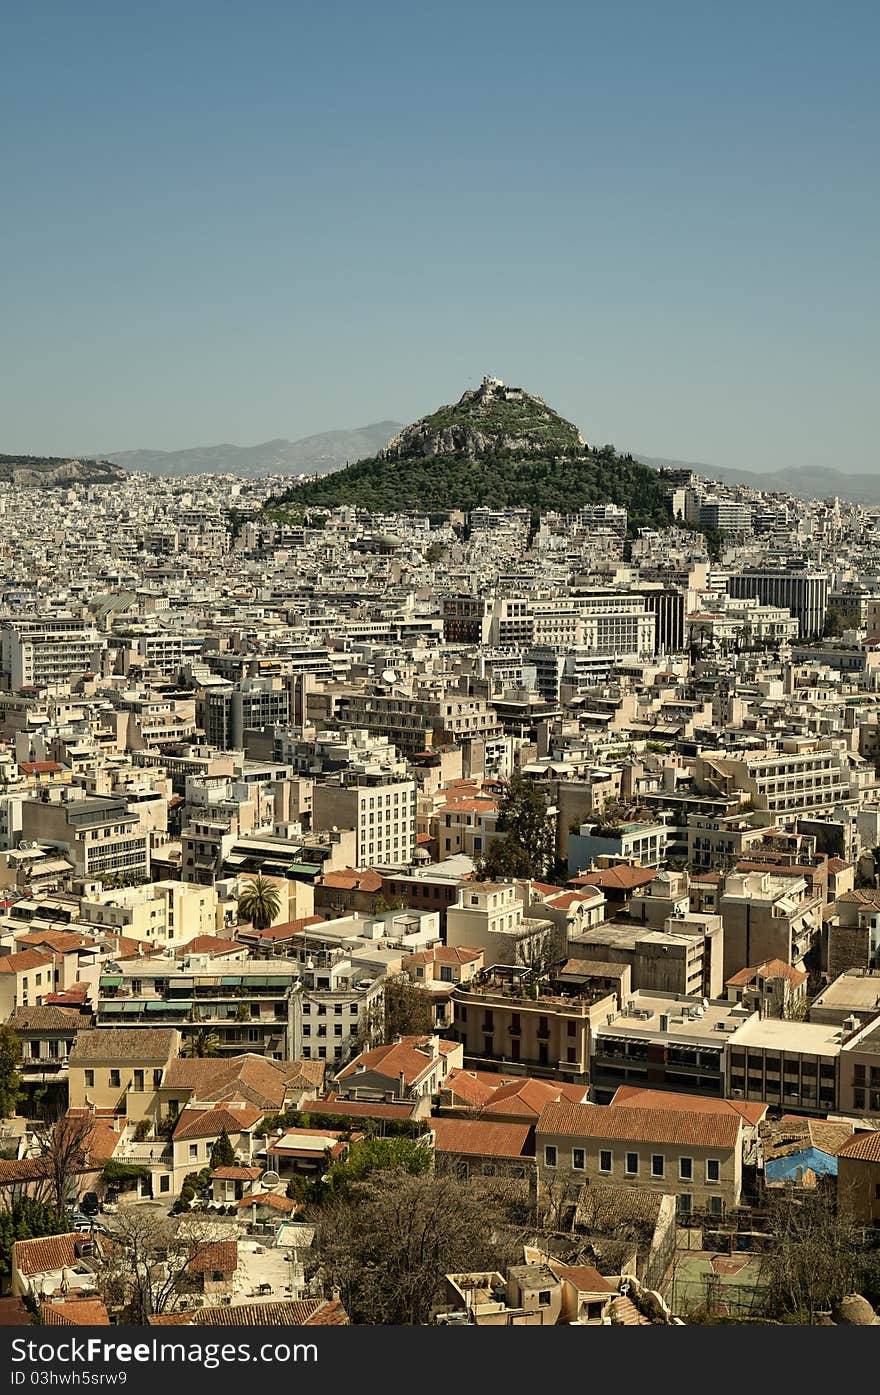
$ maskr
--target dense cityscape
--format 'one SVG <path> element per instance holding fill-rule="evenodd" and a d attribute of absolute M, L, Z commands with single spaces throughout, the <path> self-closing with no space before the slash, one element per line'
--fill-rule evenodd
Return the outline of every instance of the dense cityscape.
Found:
<path fill-rule="evenodd" d="M 876 1323 L 880 1273 L 880 507 L 752 490 L 590 447 L 540 400 L 489 377 L 457 405 L 407 428 L 375 459 L 323 476 L 154 475 L 40 463 L 0 484 L 0 611 L 0 1229 L 4 1322 L 67 1325 L 685 1325 L 727 1322 Z M 448 507 L 335 502 L 349 488 L 386 500 L 416 457 Z M 471 468 L 490 482 L 496 466 L 523 500 L 458 506 Z M 541 506 L 548 480 L 573 480 L 570 511 Z M 540 403 L 541 435 L 525 441 L 510 412 Z"/>

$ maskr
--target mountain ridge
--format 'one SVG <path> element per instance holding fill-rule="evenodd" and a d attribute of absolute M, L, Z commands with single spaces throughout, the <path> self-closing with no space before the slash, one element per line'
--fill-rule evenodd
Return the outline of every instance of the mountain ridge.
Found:
<path fill-rule="evenodd" d="M 401 423 L 389 419 L 346 430 L 332 430 L 292 440 L 277 437 L 248 447 L 226 443 L 168 451 L 141 449 L 106 453 L 101 457 L 134 472 L 179 477 L 201 473 L 236 474 L 244 478 L 255 478 L 262 474 L 311 473 L 323 474 L 342 467 L 349 461 L 381 449 L 401 427 Z"/>

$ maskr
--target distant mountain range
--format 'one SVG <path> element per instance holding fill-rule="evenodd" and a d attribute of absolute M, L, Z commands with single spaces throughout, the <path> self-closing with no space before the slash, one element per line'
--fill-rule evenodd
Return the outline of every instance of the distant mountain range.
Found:
<path fill-rule="evenodd" d="M 105 453 L 100 457 L 134 472 L 171 476 L 184 476 L 201 473 L 230 474 L 251 478 L 267 474 L 298 474 L 306 472 L 321 475 L 343 467 L 349 462 L 375 455 L 402 428 L 399 422 L 387 420 L 348 430 L 328 431 L 296 440 L 276 439 L 248 447 L 223 444 L 173 451 L 139 450 Z"/>
<path fill-rule="evenodd" d="M 700 462 L 681 461 L 665 458 L 643 456 L 634 452 L 635 458 L 655 468 L 687 468 L 702 477 L 752 489 L 786 493 L 805 499 L 837 497 L 861 504 L 880 504 L 880 473 L 846 473 L 823 467 L 787 467 L 774 472 L 759 473 Z"/>

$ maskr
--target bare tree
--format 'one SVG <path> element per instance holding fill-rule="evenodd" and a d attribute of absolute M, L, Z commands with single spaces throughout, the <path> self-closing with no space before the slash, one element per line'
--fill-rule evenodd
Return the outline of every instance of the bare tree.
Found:
<path fill-rule="evenodd" d="M 864 1232 L 852 1218 L 837 1211 L 831 1194 L 823 1186 L 809 1192 L 784 1190 L 771 1197 L 769 1207 L 770 1245 L 762 1263 L 762 1285 L 765 1310 L 768 1316 L 806 1315 L 811 1323 L 817 1313 L 829 1310 L 838 1299 L 860 1287 L 866 1264 Z"/>
<path fill-rule="evenodd" d="M 205 1251 L 207 1247 L 222 1237 L 222 1228 L 215 1223 L 188 1218 L 172 1218 L 158 1213 L 151 1207 L 127 1206 L 114 1218 L 110 1237 L 102 1242 L 96 1276 L 97 1286 L 108 1308 L 123 1315 L 126 1322 L 136 1325 L 145 1325 L 149 1318 L 170 1311 L 179 1295 L 187 1289 L 190 1278 L 190 1267 Z"/>
<path fill-rule="evenodd" d="M 95 1121 L 90 1114 L 74 1114 L 68 1113 L 35 1130 L 35 1138 L 46 1167 L 45 1183 L 48 1195 L 54 1205 L 61 1210 L 67 1207 L 76 1188 L 75 1179 L 88 1169 L 88 1141 Z"/>
<path fill-rule="evenodd" d="M 368 1181 L 354 1185 L 344 1197 L 322 1207 L 316 1221 L 315 1268 L 327 1287 L 337 1287 L 354 1322 L 370 1325 L 422 1325 L 430 1321 L 431 1311 L 441 1296 L 445 1273 L 499 1269 L 521 1257 L 521 1238 L 512 1236 L 492 1184 L 462 1181 L 449 1174 L 412 1175 L 396 1170 L 374 1174 Z"/>

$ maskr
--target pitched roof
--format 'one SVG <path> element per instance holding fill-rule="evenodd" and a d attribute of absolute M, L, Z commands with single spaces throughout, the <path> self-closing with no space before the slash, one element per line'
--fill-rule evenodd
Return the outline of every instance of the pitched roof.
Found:
<path fill-rule="evenodd" d="M 675 1110 L 685 1112 L 699 1112 L 719 1114 L 738 1114 L 751 1126 L 757 1125 L 766 1115 L 768 1107 L 765 1103 L 731 1100 L 708 1096 L 680 1094 L 633 1085 L 620 1085 L 610 1103 L 611 1108 L 625 1105 L 630 1108 Z"/>
<path fill-rule="evenodd" d="M 782 978 L 788 981 L 792 987 L 798 987 L 808 979 L 807 973 L 794 967 L 779 958 L 764 961 L 757 965 L 743 968 L 727 980 L 726 984 L 730 986 L 746 986 L 756 979 L 767 978 L 771 979 Z"/>
<path fill-rule="evenodd" d="M 616 1293 L 616 1288 L 592 1265 L 570 1265 L 564 1264 L 552 1257 L 548 1257 L 546 1262 L 551 1271 L 559 1278 L 573 1285 L 582 1293 Z"/>
<path fill-rule="evenodd" d="M 288 1088 L 306 1088 L 307 1082 L 317 1087 L 323 1080 L 323 1070 L 315 1081 L 304 1069 L 312 1064 L 323 1067 L 323 1062 L 276 1062 L 251 1053 L 225 1058 L 200 1057 L 175 1059 L 168 1065 L 163 1083 L 166 1087 L 191 1090 L 200 1101 L 240 1100 L 266 1109 L 278 1109 L 283 1105 Z"/>
<path fill-rule="evenodd" d="M 108 1311 L 102 1299 L 92 1297 L 69 1297 L 62 1302 L 48 1301 L 41 1302 L 40 1316 L 43 1323 L 47 1325 L 109 1325 L 110 1321 Z"/>
<path fill-rule="evenodd" d="M 880 1130 L 874 1130 L 857 1133 L 837 1150 L 837 1156 L 851 1158 L 880 1164 Z"/>
<path fill-rule="evenodd" d="M 17 1032 L 36 1031 L 62 1031 L 75 1033 L 81 1020 L 81 1014 L 77 1008 L 66 1009 L 50 1005 L 37 1005 L 30 1007 L 17 1007 L 7 1020 L 7 1025 Z"/>
<path fill-rule="evenodd" d="M 281 1213 L 290 1214 L 302 1209 L 302 1204 L 286 1196 L 274 1192 L 266 1191 L 259 1193 L 251 1193 L 244 1196 L 235 1203 L 239 1210 L 243 1210 L 254 1205 L 266 1207 L 271 1210 Z"/>
<path fill-rule="evenodd" d="M 234 1272 L 238 1265 L 238 1246 L 236 1241 L 216 1241 L 207 1243 L 200 1247 L 186 1267 L 191 1274 L 206 1274 L 214 1272 L 229 1274 Z"/>
<path fill-rule="evenodd" d="M 180 1113 L 173 1135 L 174 1141 L 208 1138 L 219 1136 L 224 1129 L 229 1134 L 236 1134 L 254 1125 L 264 1116 L 264 1110 L 247 1105 L 233 1110 L 220 1107 L 203 1109 L 185 1107 Z"/>
<path fill-rule="evenodd" d="M 363 1066 L 367 1072 L 373 1072 L 397 1080 L 402 1073 L 406 1084 L 413 1084 L 425 1073 L 444 1052 L 443 1048 L 454 1044 L 440 1043 L 436 1054 L 417 1049 L 430 1041 L 429 1037 L 409 1036 L 398 1042 L 380 1046 L 364 1052 L 337 1074 L 337 1079 L 345 1080 L 359 1073 L 359 1066 Z"/>
<path fill-rule="evenodd" d="M 609 1140 L 650 1142 L 728 1148 L 736 1146 L 742 1127 L 742 1117 L 733 1113 L 719 1115 L 696 1111 L 687 1112 L 668 1109 L 647 1109 L 566 1102 L 545 1105 L 537 1126 L 539 1133 Z"/>
<path fill-rule="evenodd" d="M 15 1241 L 13 1245 L 13 1264 L 23 1276 L 27 1277 L 35 1274 L 48 1272 L 75 1266 L 77 1258 L 75 1247 L 84 1237 L 77 1232 L 68 1232 L 56 1235 Z"/>
<path fill-rule="evenodd" d="M 479 1120 L 434 1118 L 429 1122 L 435 1136 L 435 1152 L 477 1157 L 524 1158 L 531 1156 L 530 1147 L 531 1127 L 527 1124 L 512 1124 Z"/>
<path fill-rule="evenodd" d="M 264 1304 L 255 1303 L 203 1308 L 174 1314 L 148 1318 L 149 1325 L 176 1326 L 303 1326 L 348 1325 L 349 1318 L 342 1304 L 337 1300 L 313 1299 L 271 1301 Z"/>
<path fill-rule="evenodd" d="M 52 954 L 48 955 L 36 949 L 31 948 L 0 956 L 0 974 L 12 975 L 34 969 L 53 964 L 54 960 Z"/>
<path fill-rule="evenodd" d="M 330 871 L 323 874 L 319 884 L 325 887 L 335 889 L 356 891 L 371 894 L 381 892 L 383 885 L 383 880 L 380 874 L 370 869 L 360 870 L 347 868 L 337 871 Z"/>
<path fill-rule="evenodd" d="M 656 875 L 654 870 L 631 866 L 627 864 L 619 864 L 614 866 L 582 874 L 569 880 L 570 885 L 592 886 L 607 890 L 632 891 L 653 881 Z"/>
<path fill-rule="evenodd" d="M 145 1062 L 165 1063 L 174 1052 L 177 1039 L 176 1029 L 163 1027 L 151 1028 L 132 1027 L 128 1028 L 102 1028 L 88 1029 L 78 1032 L 68 1060 L 73 1064 L 91 1061 L 109 1061 L 123 1064 Z"/>

